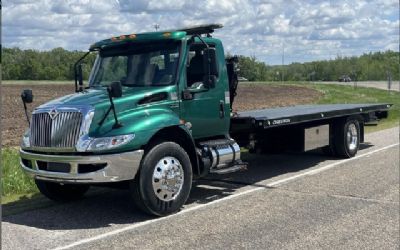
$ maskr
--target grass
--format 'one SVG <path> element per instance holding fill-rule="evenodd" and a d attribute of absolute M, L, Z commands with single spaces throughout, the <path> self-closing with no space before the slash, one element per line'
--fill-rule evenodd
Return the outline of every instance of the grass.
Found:
<path fill-rule="evenodd" d="M 366 126 L 366 132 L 370 132 L 383 129 L 392 127 L 399 126 L 400 114 L 400 93 L 392 91 L 393 92 L 388 92 L 387 90 L 383 90 L 371 88 L 359 87 L 355 88 L 352 86 L 335 85 L 315 84 L 306 84 L 309 86 L 323 93 L 323 97 L 316 102 L 319 104 L 342 103 L 388 103 L 393 104 L 389 111 L 389 117 L 380 121 L 378 126 Z"/>
<path fill-rule="evenodd" d="M 1 169 L 2 173 L 1 184 L 1 200 L 2 204 L 12 202 L 19 199 L 24 196 L 29 196 L 29 195 L 37 193 L 38 191 L 32 178 L 28 177 L 22 170 L 19 165 L 19 154 L 17 149 L 13 148 L 4 148 L 1 152 L 1 162 L 2 164 Z"/>

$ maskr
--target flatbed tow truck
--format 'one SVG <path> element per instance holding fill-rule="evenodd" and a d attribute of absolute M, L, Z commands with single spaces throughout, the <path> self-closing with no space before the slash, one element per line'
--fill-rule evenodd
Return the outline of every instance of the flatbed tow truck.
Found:
<path fill-rule="evenodd" d="M 123 35 L 100 41 L 90 46 L 89 51 L 75 65 L 75 83 L 76 93 L 56 99 L 34 109 L 31 119 L 26 113 L 30 126 L 22 140 L 20 152 L 21 168 L 33 177 L 41 193 L 51 199 L 58 201 L 66 201 L 81 198 L 91 185 L 129 187 L 135 205 L 145 212 L 159 216 L 163 216 L 179 211 L 189 196 L 193 179 L 203 177 L 209 174 L 225 174 L 247 169 L 248 164 L 240 159 L 241 148 L 247 148 L 249 152 L 258 154 L 287 151 L 305 151 L 320 148 L 327 154 L 346 158 L 353 157 L 364 140 L 364 126 L 387 117 L 390 104 L 351 104 L 307 105 L 238 112 L 232 112 L 238 81 L 238 57 L 225 58 L 222 42 L 210 35 L 222 25 L 211 24 L 189 28 L 167 31 Z M 88 53 L 97 53 L 97 58 L 93 66 L 88 85 L 83 85 L 81 64 Z M 22 96 L 26 112 L 26 103 L 33 102 L 32 90 L 24 90 Z"/>

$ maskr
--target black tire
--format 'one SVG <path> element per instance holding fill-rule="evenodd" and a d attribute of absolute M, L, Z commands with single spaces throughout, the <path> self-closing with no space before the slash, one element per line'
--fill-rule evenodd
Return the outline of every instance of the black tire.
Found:
<path fill-rule="evenodd" d="M 334 134 L 334 150 L 336 155 L 340 157 L 346 158 L 350 158 L 356 155 L 359 147 L 360 141 L 360 125 L 357 119 L 349 117 L 341 122 L 335 123 Z M 352 139 L 349 140 L 348 137 L 349 135 Z M 353 134 L 356 133 L 356 135 Z"/>
<path fill-rule="evenodd" d="M 189 156 L 182 147 L 173 142 L 163 142 L 157 145 L 156 145 L 148 151 L 142 160 L 140 168 L 134 179 L 130 183 L 131 194 L 136 207 L 148 214 L 159 216 L 163 216 L 177 212 L 185 204 L 190 192 L 192 184 L 192 168 Z M 153 174 L 155 173 L 157 165 L 165 159 L 170 157 L 178 160 L 183 172 L 183 183 L 176 196 L 172 195 L 168 201 L 160 199 L 157 195 L 153 185 Z"/>
<path fill-rule="evenodd" d="M 82 198 L 83 196 L 88 190 L 90 186 L 89 185 L 75 184 L 65 184 L 61 185 L 60 183 L 50 182 L 39 180 L 35 180 L 36 185 L 41 193 L 48 198 L 55 201 L 59 202 L 63 202 L 75 200 Z"/>

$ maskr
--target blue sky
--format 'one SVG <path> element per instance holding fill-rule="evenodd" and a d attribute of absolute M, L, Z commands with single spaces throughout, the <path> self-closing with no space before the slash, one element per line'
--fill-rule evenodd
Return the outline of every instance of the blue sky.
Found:
<path fill-rule="evenodd" d="M 154 30 L 154 24 L 159 24 L 161 29 L 168 29 L 208 23 L 222 23 L 225 27 L 214 34 L 224 42 L 226 53 L 252 56 L 269 64 L 281 64 L 284 50 L 285 63 L 335 59 L 338 56 L 349 56 L 372 52 L 390 50 L 399 51 L 399 0 L 332 0 L 328 1 L 308 0 L 211 0 L 207 1 L 193 0 L 186 1 L 178 0 L 37 0 L 3 0 L 2 17 L 2 42 L 4 47 L 17 47 L 28 49 L 48 50 L 57 47 L 63 47 L 70 50 L 85 50 L 95 41 L 122 34 L 136 33 Z"/>

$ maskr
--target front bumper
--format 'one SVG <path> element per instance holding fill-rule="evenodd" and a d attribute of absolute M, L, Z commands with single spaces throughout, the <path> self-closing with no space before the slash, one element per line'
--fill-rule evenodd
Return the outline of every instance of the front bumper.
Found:
<path fill-rule="evenodd" d="M 133 179 L 138 171 L 144 151 L 138 150 L 131 152 L 117 154 L 80 156 L 78 155 L 51 155 L 31 153 L 20 149 L 20 164 L 23 170 L 28 174 L 37 179 L 63 183 L 101 183 L 114 182 Z"/>

